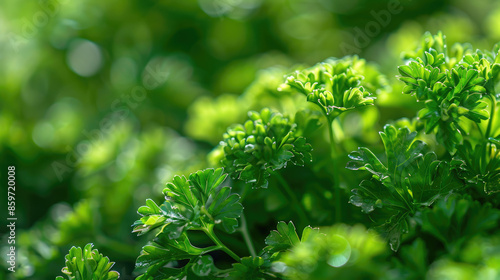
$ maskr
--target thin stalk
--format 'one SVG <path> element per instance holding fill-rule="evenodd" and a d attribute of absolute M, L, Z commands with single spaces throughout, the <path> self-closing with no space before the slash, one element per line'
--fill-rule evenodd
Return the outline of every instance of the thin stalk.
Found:
<path fill-rule="evenodd" d="M 213 230 L 213 225 L 210 225 L 203 227 L 203 230 L 207 235 L 216 245 L 220 247 L 221 250 L 225 252 L 234 259 L 239 262 L 241 262 L 241 258 L 231 250 L 224 244 L 222 243 L 216 235 Z"/>
<path fill-rule="evenodd" d="M 341 195 L 339 177 L 338 163 L 336 159 L 337 156 L 336 151 L 336 146 L 334 138 L 333 127 L 333 123 L 334 119 L 328 119 L 328 128 L 330 143 L 330 155 L 332 163 L 333 171 L 333 178 L 335 201 L 335 220 L 337 223 L 341 222 Z"/>
<path fill-rule="evenodd" d="M 250 253 L 252 257 L 255 257 L 256 256 L 256 252 L 250 235 L 248 229 L 246 219 L 244 213 L 242 213 L 241 218 L 241 225 L 240 230 L 243 236 L 245 242 Z"/>
<path fill-rule="evenodd" d="M 299 216 L 299 217 L 304 224 L 310 224 L 310 222 L 302 206 L 294 192 L 293 192 L 288 184 L 280 174 L 276 172 L 273 172 L 273 173 L 279 182 L 283 189 L 288 195 L 291 199 Z"/>
<path fill-rule="evenodd" d="M 494 95 L 489 95 L 491 102 L 491 109 L 490 118 L 485 135 L 487 141 L 490 136 L 491 130 L 494 117 L 496 108 L 496 99 Z"/>
<path fill-rule="evenodd" d="M 496 107 L 496 99 L 494 95 L 495 94 L 490 94 L 489 97 L 491 101 L 491 109 L 490 118 L 488 124 L 487 129 L 485 133 L 485 140 L 487 144 L 487 142 L 490 136 L 492 126 L 494 118 Z M 486 161 L 491 154 L 492 149 L 491 144 L 488 149 L 488 153 L 490 154 L 486 154 L 486 148 L 485 151 L 485 163 L 486 165 Z"/>
<path fill-rule="evenodd" d="M 204 251 L 200 254 L 204 254 L 215 251 L 223 249 L 220 246 L 216 245 L 213 246 L 207 247 L 206 248 L 202 248 L 203 250 Z"/>

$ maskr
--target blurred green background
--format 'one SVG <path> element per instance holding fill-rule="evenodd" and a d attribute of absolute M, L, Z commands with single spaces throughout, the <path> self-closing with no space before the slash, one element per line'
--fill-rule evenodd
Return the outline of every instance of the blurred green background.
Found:
<path fill-rule="evenodd" d="M 146 240 L 131 235 L 131 225 L 138 217 L 136 210 L 149 197 L 159 200 L 165 183 L 177 174 L 186 174 L 211 165 L 206 156 L 221 139 L 227 126 L 245 120 L 247 110 L 279 103 L 276 107 L 286 110 L 275 95 L 284 75 L 295 67 L 308 66 L 328 58 L 356 54 L 378 64 L 393 86 L 391 91 L 379 96 L 380 112 L 363 111 L 374 116 L 372 124 L 364 124 L 372 137 L 387 120 L 414 115 L 418 107 L 400 94 L 400 85 L 394 78 L 402 51 L 413 49 L 424 32 L 442 30 L 450 42 L 472 42 L 476 48 L 489 48 L 500 39 L 500 3 L 493 0 L 402 1 L 336 0 L 278 0 L 94 1 L 23 1 L 3 1 L 0 10 L 0 127 L 1 181 L 6 182 L 7 166 L 16 166 L 17 262 L 19 266 L 16 274 L 9 274 L 3 258 L 0 279 L 51 279 L 60 274 L 64 256 L 71 246 L 93 242 L 100 251 L 116 262 L 115 269 L 130 280 L 135 260 Z M 254 219 L 255 232 L 261 230 L 264 237 L 270 230 Z M 6 230 L 2 227 L 2 259 L 6 250 Z M 329 224 L 328 214 L 317 213 L 320 223 Z M 1 210 L 2 221 L 6 219 L 6 209 Z M 273 225 L 278 217 L 267 217 Z M 357 141 L 346 147 L 356 149 Z M 363 142 L 379 141 L 375 138 Z"/>

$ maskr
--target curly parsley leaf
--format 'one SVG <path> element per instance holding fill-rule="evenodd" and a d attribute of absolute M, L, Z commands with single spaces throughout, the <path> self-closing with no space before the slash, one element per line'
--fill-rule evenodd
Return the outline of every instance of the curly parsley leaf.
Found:
<path fill-rule="evenodd" d="M 201 209 L 207 223 L 221 224 L 226 232 L 233 233 L 238 225 L 237 219 L 242 215 L 243 207 L 239 201 L 240 199 L 239 195 L 231 192 L 231 188 L 227 186 L 222 185 L 228 174 L 223 174 L 223 168 L 218 169 L 208 169 L 194 173 L 189 176 L 189 180 L 197 191 L 193 192 L 198 202 L 202 201 Z M 163 191 L 168 195 L 172 193 L 167 189 Z"/>
<path fill-rule="evenodd" d="M 138 209 L 139 214 L 144 215 L 132 225 L 134 226 L 133 232 L 137 233 L 140 236 L 158 227 L 162 227 L 162 232 L 167 232 L 171 239 L 178 238 L 183 232 L 191 227 L 201 226 L 198 221 L 200 214 L 199 207 L 191 211 L 183 211 L 169 201 L 166 201 L 160 206 L 150 199 L 146 200 L 146 206 L 143 206 Z"/>
<path fill-rule="evenodd" d="M 166 198 L 165 202 L 159 207 L 151 200 L 147 200 L 146 205 L 139 208 L 138 213 L 144 217 L 135 222 L 133 231 L 141 235 L 161 226 L 161 232 L 167 233 L 169 237 L 173 239 L 177 238 L 184 232 L 192 228 L 200 227 L 203 223 L 210 224 L 221 224 L 226 232 L 230 233 L 234 232 L 238 224 L 237 220 L 241 215 L 243 208 L 239 200 L 240 198 L 238 194 L 231 193 L 230 187 L 222 185 L 228 174 L 223 174 L 223 169 L 207 169 L 193 173 L 189 176 L 189 180 L 183 176 L 175 176 L 172 183 L 168 183 L 164 191 Z"/>
<path fill-rule="evenodd" d="M 418 116 L 424 122 L 426 134 L 437 130 L 437 140 L 446 147 L 449 153 L 453 155 L 468 133 L 467 129 L 463 127 L 462 120 L 465 118 L 477 123 L 490 118 L 490 114 L 486 111 L 487 103 L 483 100 L 486 96 L 495 94 L 494 87 L 498 80 L 500 72 L 500 67 L 497 48 L 491 52 L 473 51 L 468 46 L 455 45 L 451 54 L 447 50 L 445 37 L 440 33 L 434 36 L 429 33 L 424 36 L 421 48 L 416 52 L 406 56 L 408 63 L 399 67 L 400 76 L 397 77 L 406 84 L 402 93 L 414 95 L 418 101 L 425 102 L 425 108 L 419 111 Z"/>
<path fill-rule="evenodd" d="M 360 148 L 349 155 L 351 161 L 347 163 L 347 168 L 353 170 L 366 170 L 372 174 L 372 179 L 362 181 L 359 187 L 352 190 L 353 194 L 350 199 L 351 204 L 362 208 L 363 212 L 372 214 L 378 230 L 388 239 L 392 249 L 396 251 L 400 244 L 402 234 L 406 232 L 408 228 L 406 218 L 415 214 L 419 207 L 429 206 L 437 199 L 462 186 L 454 174 L 454 167 L 447 162 L 437 160 L 436 154 L 427 151 L 426 143 L 416 139 L 416 132 L 411 133 L 407 128 L 396 129 L 393 125 L 386 125 L 380 134 L 384 144 L 386 157 L 386 163 L 381 160 L 367 148 Z"/>
<path fill-rule="evenodd" d="M 340 59 L 332 58 L 325 61 L 305 70 L 299 71 L 288 77 L 282 88 L 289 87 L 307 96 L 307 100 L 319 106 L 330 122 L 342 113 L 355 108 L 369 105 L 373 105 L 375 91 L 385 86 L 385 80 L 381 74 L 372 66 L 366 64 L 365 60 L 361 59 L 355 56 Z"/>
<path fill-rule="evenodd" d="M 222 162 L 223 165 L 233 178 L 242 180 L 256 188 L 264 188 L 268 186 L 268 178 L 273 171 L 286 167 L 289 162 L 295 165 L 303 165 L 307 161 L 311 161 L 311 153 L 312 149 L 304 137 L 300 136 L 296 129 L 296 125 L 292 119 L 279 113 L 275 113 L 266 108 L 259 113 L 253 111 L 249 112 L 249 120 L 243 125 L 237 125 L 229 129 L 224 135 L 224 140 L 219 144 L 223 147 L 224 155 Z"/>
<path fill-rule="evenodd" d="M 92 249 L 94 244 L 87 244 L 83 249 L 80 247 L 72 247 L 66 257 L 66 266 L 61 270 L 66 276 L 68 280 L 114 280 L 119 278 L 119 273 L 115 271 L 110 271 L 115 262 L 110 262 L 108 257 L 104 257 L 97 249 Z M 58 276 L 55 280 L 64 280 L 64 277 Z"/>
<path fill-rule="evenodd" d="M 208 276 L 214 278 L 219 271 L 213 263 L 213 259 L 205 253 L 217 250 L 221 250 L 230 253 L 234 259 L 240 259 L 223 244 L 216 236 L 213 230 L 216 225 L 221 225 L 224 231 L 232 234 L 238 225 L 237 219 L 241 216 L 243 208 L 238 194 L 231 193 L 231 188 L 223 184 L 227 176 L 222 168 L 201 170 L 191 174 L 188 179 L 184 176 L 175 176 L 172 182 L 167 184 L 163 192 L 166 198 L 165 202 L 160 207 L 152 200 L 146 200 L 146 205 L 139 208 L 138 213 L 142 215 L 141 219 L 135 222 L 133 231 L 141 235 L 160 227 L 153 242 L 144 247 L 136 263 L 137 270 L 142 273 L 138 279 L 144 280 L 155 279 L 181 279 L 185 277 Z M 192 245 L 189 239 L 188 230 L 196 230 L 205 232 L 216 245 L 204 248 L 198 248 Z M 188 260 L 188 263 L 180 267 L 178 262 Z"/>

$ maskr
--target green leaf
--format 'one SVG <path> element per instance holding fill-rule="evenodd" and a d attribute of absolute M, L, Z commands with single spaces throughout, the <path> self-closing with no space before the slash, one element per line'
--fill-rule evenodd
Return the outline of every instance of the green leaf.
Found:
<path fill-rule="evenodd" d="M 148 199 L 145 206 L 139 207 L 138 213 L 144 216 L 140 220 L 136 221 L 133 225 L 134 228 L 132 232 L 136 233 L 140 236 L 158 227 L 163 227 L 162 231 L 169 232 L 169 236 L 174 239 L 178 237 L 190 223 L 195 226 L 200 226 L 196 222 L 194 218 L 199 216 L 192 214 L 195 212 L 185 212 L 190 216 L 185 217 L 182 212 L 169 201 L 165 201 L 159 208 L 155 202 L 150 199 Z"/>
<path fill-rule="evenodd" d="M 229 129 L 224 135 L 224 139 L 221 143 L 224 153 L 222 164 L 231 175 L 232 178 L 241 180 L 251 185 L 255 188 L 265 188 L 268 184 L 268 178 L 273 171 L 280 169 L 285 168 L 289 162 L 296 165 L 303 165 L 307 161 L 311 161 L 311 154 L 312 148 L 306 141 L 304 137 L 298 135 L 304 130 L 296 130 L 297 126 L 292 119 L 288 117 L 265 108 L 259 113 L 253 111 L 249 112 L 249 120 L 243 125 L 237 125 Z"/>
<path fill-rule="evenodd" d="M 147 268 L 151 266 L 159 263 L 163 264 L 172 261 L 188 259 L 192 258 L 192 256 L 197 256 L 203 252 L 203 251 L 192 246 L 189 241 L 184 233 L 180 238 L 174 240 L 167 238 L 163 235 L 160 235 L 149 245 L 144 246 L 140 255 L 137 260 L 136 267 L 143 267 Z"/>
<path fill-rule="evenodd" d="M 463 187 L 453 172 L 456 166 L 443 161 L 439 161 L 434 153 L 428 151 L 425 143 L 416 139 L 416 132 L 411 133 L 407 128 L 397 128 L 391 125 L 386 125 L 380 134 L 384 144 L 386 163 L 381 160 L 367 148 L 360 148 L 348 156 L 351 160 L 345 167 L 352 170 L 366 170 L 372 174 L 372 179 L 362 181 L 358 188 L 353 189 L 350 201 L 353 205 L 361 207 L 363 212 L 371 214 L 377 229 L 389 242 L 394 251 L 399 247 L 402 234 L 406 232 L 408 227 L 406 219 L 414 214 L 421 207 L 428 207 L 437 199 L 446 195 L 455 190 Z"/>
<path fill-rule="evenodd" d="M 350 199 L 350 203 L 358 207 L 361 207 L 363 212 L 368 213 L 372 212 L 377 208 L 383 208 L 381 207 L 392 209 L 395 211 L 399 211 L 399 209 L 405 209 L 406 205 L 402 202 L 400 196 L 395 192 L 393 192 L 379 181 L 373 180 L 363 180 L 360 184 L 358 188 L 352 190 L 353 194 Z"/>
<path fill-rule="evenodd" d="M 139 279 L 167 279 L 179 279 L 184 275 L 185 275 L 193 263 L 189 262 L 185 267 L 179 268 L 174 268 L 173 265 L 177 260 L 196 260 L 203 252 L 203 250 L 195 247 L 190 243 L 185 233 L 176 239 L 171 239 L 164 235 L 159 235 L 149 244 L 143 247 L 141 253 L 136 262 L 136 268 L 145 270 L 144 274 Z"/>
<path fill-rule="evenodd" d="M 220 244 L 202 249 L 195 247 L 191 244 L 187 234 L 188 230 L 208 231 L 213 235 L 213 227 L 220 224 L 227 233 L 233 233 L 238 225 L 237 219 L 241 216 L 243 208 L 238 194 L 231 193 L 231 188 L 223 184 L 227 177 L 222 168 L 217 169 L 206 169 L 190 174 L 189 179 L 183 176 L 175 176 L 172 183 L 168 183 L 163 192 L 165 194 L 166 200 L 160 207 L 151 200 L 146 200 L 146 206 L 140 207 L 138 211 L 143 217 L 134 223 L 134 231 L 141 235 L 156 228 L 160 228 L 153 242 L 145 246 L 136 262 L 137 270 L 143 273 L 138 279 L 180 279 L 187 277 L 215 275 L 219 272 L 214 265 L 210 256 L 205 254 L 212 251 L 222 249 Z M 189 260 L 186 265 L 179 267 L 177 261 Z"/>
<path fill-rule="evenodd" d="M 191 189 L 191 185 L 189 181 L 183 176 L 175 176 L 172 183 L 168 182 L 166 188 L 164 191 L 165 195 L 171 198 L 177 204 L 179 204 L 192 210 L 197 206 L 198 202 Z"/>
<path fill-rule="evenodd" d="M 425 102 L 425 108 L 418 112 L 418 117 L 424 122 L 426 133 L 437 132 L 436 137 L 439 143 L 445 146 L 448 152 L 452 155 L 457 151 L 457 146 L 462 144 L 463 137 L 469 134 L 468 127 L 464 127 L 462 121 L 466 118 L 477 123 L 490 118 L 489 113 L 484 109 L 488 106 L 484 100 L 486 96 L 495 94 L 495 86 L 498 81 L 499 68 L 495 62 L 496 52 L 483 52 L 479 50 L 472 51 L 469 47 L 454 45 L 452 57 L 447 54 L 445 38 L 441 33 L 435 36 L 424 34 L 421 47 L 412 55 L 405 57 L 409 60 L 407 64 L 399 67 L 400 76 L 397 77 L 406 84 L 403 93 L 415 95 L 417 100 Z"/>
<path fill-rule="evenodd" d="M 422 63 L 412 61 L 407 65 L 398 66 L 398 70 L 401 75 L 402 76 L 398 76 L 398 79 L 404 82 L 408 88 L 405 89 L 404 93 L 409 94 L 415 94 L 416 98 L 420 101 L 424 101 L 428 99 L 433 93 L 435 85 L 439 85 L 446 79 L 446 75 L 441 72 L 439 68 L 435 68 L 431 66 L 427 66 Z"/>
<path fill-rule="evenodd" d="M 263 250 L 267 253 L 272 254 L 279 252 L 285 251 L 297 245 L 298 243 L 303 242 L 309 237 L 312 232 L 316 232 L 320 231 L 317 228 L 305 227 L 302 234 L 302 239 L 299 239 L 294 223 L 290 221 L 287 225 L 284 221 L 280 221 L 277 226 L 277 230 L 273 230 L 268 236 L 265 240 L 266 246 Z"/>
<path fill-rule="evenodd" d="M 93 244 L 89 243 L 84 247 L 83 252 L 81 247 L 72 247 L 66 257 L 66 266 L 61 270 L 69 280 L 114 280 L 119 278 L 119 273 L 115 271 L 110 271 L 115 262 L 110 262 L 108 257 L 104 257 L 97 249 L 93 249 Z M 58 276 L 56 279 L 60 280 L 65 278 Z"/>
<path fill-rule="evenodd" d="M 189 180 L 183 176 L 175 176 L 172 183 L 168 183 L 164 191 L 166 199 L 164 203 L 159 208 L 153 201 L 148 199 L 145 206 L 139 208 L 138 213 L 144 217 L 137 221 L 133 225 L 133 232 L 137 232 L 139 236 L 161 226 L 160 232 L 166 233 L 171 239 L 175 239 L 182 235 L 185 231 L 194 228 L 198 228 L 204 224 L 220 224 L 226 232 L 230 233 L 234 232 L 238 224 L 237 220 L 241 215 L 243 208 L 239 200 L 240 198 L 238 194 L 231 193 L 230 187 L 222 185 L 228 174 L 223 174 L 223 169 L 207 169 L 193 173 L 189 176 Z"/>
<path fill-rule="evenodd" d="M 231 192 L 231 188 L 222 184 L 228 175 L 223 173 L 223 169 L 207 169 L 193 173 L 189 176 L 189 180 L 197 191 L 195 193 L 198 203 L 202 202 L 201 207 L 207 210 L 209 215 L 203 215 L 205 222 L 217 224 L 221 224 L 227 233 L 233 233 L 238 224 L 237 219 L 242 215 L 243 207 L 239 201 L 240 199 L 239 195 Z M 167 195 L 169 192 L 168 188 L 163 192 Z"/>
<path fill-rule="evenodd" d="M 391 125 L 386 125 L 380 135 L 383 141 L 386 153 L 387 163 L 383 164 L 371 151 L 366 148 L 359 148 L 358 151 L 352 153 L 348 156 L 352 161 L 348 162 L 347 168 L 353 170 L 366 170 L 372 173 L 374 179 L 378 180 L 388 187 L 390 192 L 397 192 L 397 196 L 399 196 L 406 201 L 410 198 L 405 190 L 405 186 L 403 182 L 408 173 L 405 169 L 412 164 L 418 159 L 422 157 L 426 149 L 426 144 L 419 140 L 415 140 L 416 132 L 410 133 L 409 129 L 405 128 L 398 129 Z"/>
<path fill-rule="evenodd" d="M 287 78 L 286 85 L 305 95 L 308 101 L 318 105 L 330 121 L 342 113 L 356 108 L 373 104 L 374 95 L 376 91 L 385 87 L 385 81 L 381 74 L 374 68 L 370 65 L 366 65 L 364 60 L 360 59 L 356 56 L 339 59 L 333 58 L 329 59 L 310 68 L 295 73 Z"/>

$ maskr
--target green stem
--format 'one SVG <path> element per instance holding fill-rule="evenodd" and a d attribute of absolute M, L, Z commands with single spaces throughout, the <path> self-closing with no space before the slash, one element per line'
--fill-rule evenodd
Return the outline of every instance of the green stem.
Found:
<path fill-rule="evenodd" d="M 310 222 L 301 204 L 295 194 L 291 189 L 290 187 L 284 178 L 277 172 L 272 172 L 280 183 L 283 189 L 288 195 L 291 199 L 294 205 L 298 215 L 302 222 L 302 223 L 310 225 Z"/>
<path fill-rule="evenodd" d="M 234 259 L 239 262 L 241 262 L 241 258 L 231 250 L 224 244 L 222 243 L 216 235 L 213 230 L 213 225 L 205 225 L 203 228 L 203 230 L 207 235 L 216 245 L 220 247 L 221 250 L 225 252 Z"/>
<path fill-rule="evenodd" d="M 330 155 L 332 163 L 333 171 L 333 178 L 335 201 L 335 220 L 337 223 L 341 222 L 341 195 L 339 178 L 338 173 L 339 175 L 338 164 L 336 158 L 337 157 L 335 140 L 334 139 L 333 126 L 333 122 L 335 119 L 330 120 L 327 117 L 328 121 L 328 128 L 330 143 Z"/>
<path fill-rule="evenodd" d="M 220 246 L 216 245 L 208 247 L 205 248 L 202 248 L 203 252 L 200 254 L 205 254 L 213 251 L 222 250 L 222 248 Z"/>
<path fill-rule="evenodd" d="M 495 113 L 496 107 L 496 99 L 494 95 L 490 94 L 489 96 L 491 101 L 491 109 L 490 118 L 485 135 L 485 138 L 487 141 L 490 136 L 492 125 Z"/>
<path fill-rule="evenodd" d="M 210 220 L 215 221 L 215 220 L 211 215 L 206 209 L 205 206 L 202 206 L 200 210 L 201 213 L 206 215 Z M 206 204 L 201 204 L 204 205 Z"/>
<path fill-rule="evenodd" d="M 250 235 L 248 229 L 246 219 L 244 213 L 242 213 L 241 218 L 241 225 L 240 230 L 242 234 L 248 249 L 252 257 L 254 257 L 256 256 L 256 252 Z"/>
<path fill-rule="evenodd" d="M 491 101 L 491 109 L 490 118 L 488 124 L 487 129 L 485 133 L 485 138 L 484 138 L 486 142 L 484 143 L 488 143 L 488 139 L 489 139 L 493 122 L 496 108 L 496 99 L 494 94 L 489 94 L 491 95 L 488 95 Z M 488 149 L 488 153 L 490 154 L 486 154 L 487 152 L 486 148 L 485 150 L 485 164 L 487 163 L 487 159 L 491 156 L 492 149 L 491 144 Z"/>

